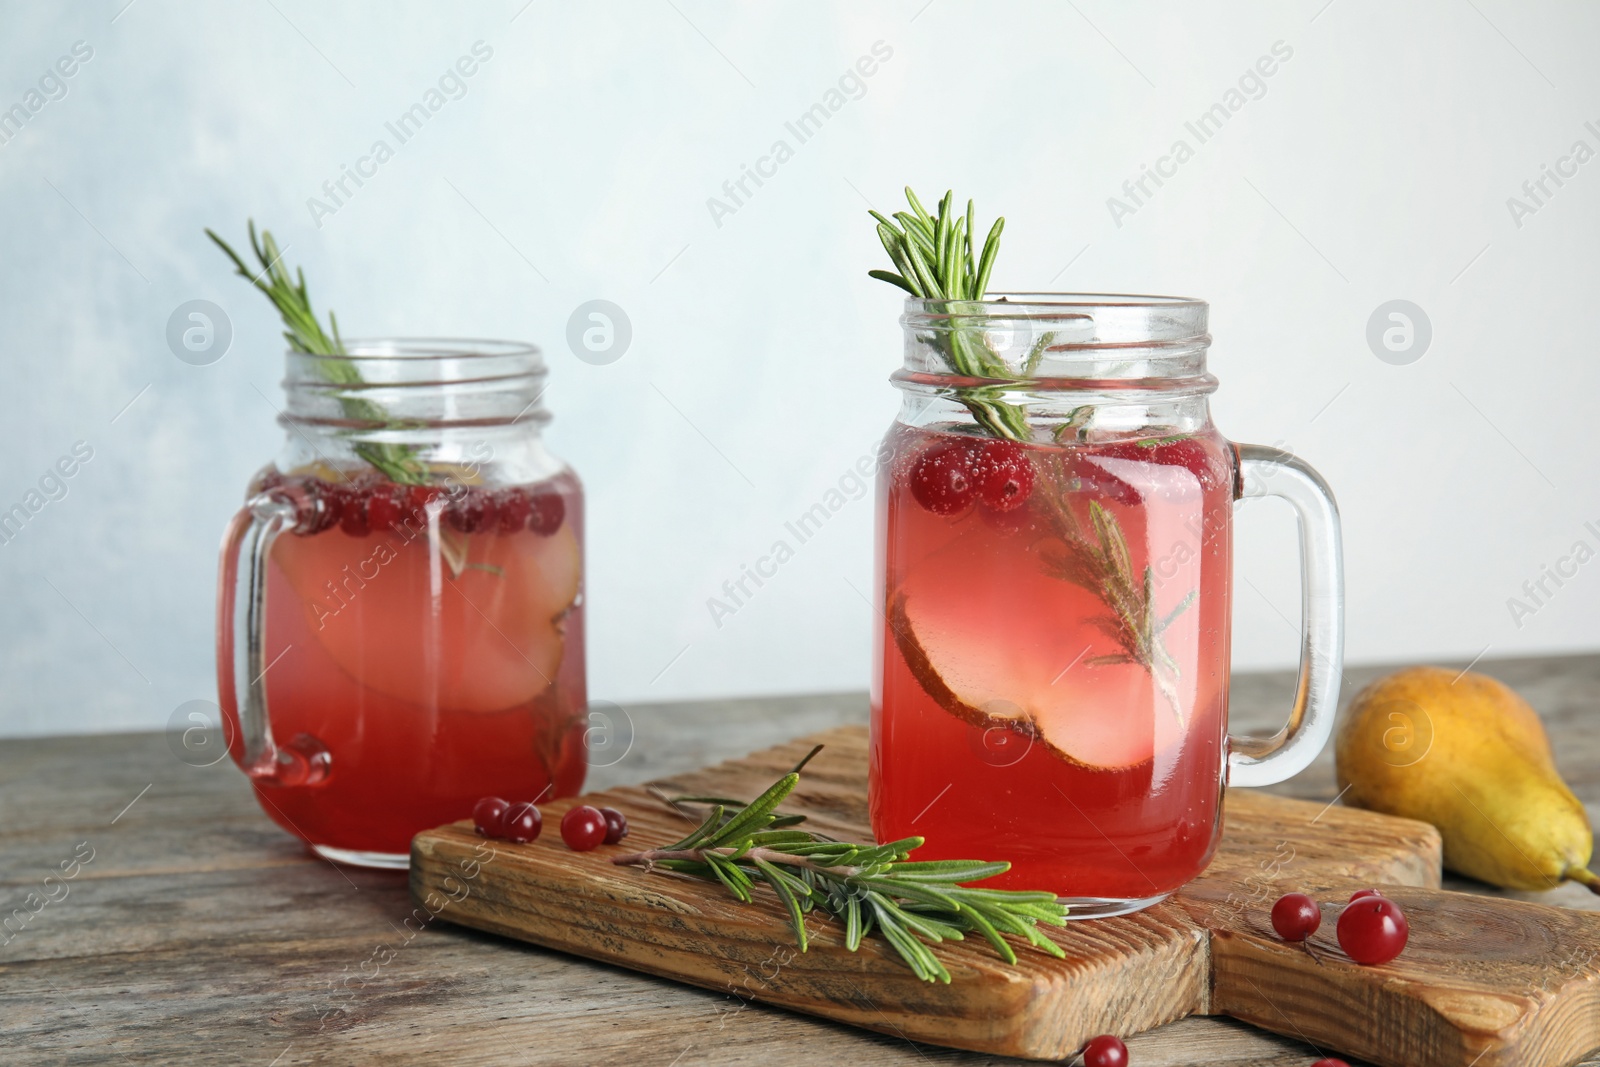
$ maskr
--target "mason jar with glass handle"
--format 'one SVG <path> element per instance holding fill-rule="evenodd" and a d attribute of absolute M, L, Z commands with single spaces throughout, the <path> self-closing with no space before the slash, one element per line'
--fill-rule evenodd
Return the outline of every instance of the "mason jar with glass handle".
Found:
<path fill-rule="evenodd" d="M 346 342 L 346 356 L 288 353 L 283 451 L 256 476 L 223 541 L 218 603 L 218 688 L 230 750 L 268 816 L 330 860 L 404 869 L 415 832 L 469 816 L 479 797 L 538 802 L 580 791 L 586 768 L 582 523 L 583 491 L 573 471 L 543 446 L 545 367 L 537 349 L 523 344 L 472 340 L 400 339 Z"/>
<path fill-rule="evenodd" d="M 872 699 L 870 813 L 878 839 L 926 838 L 918 857 L 1008 860 L 995 887 L 1056 891 L 1080 918 L 1128 913 L 1161 900 L 1204 869 L 1220 839 L 1224 787 L 1269 785 L 1303 770 L 1327 742 L 1337 702 L 1342 661 L 1342 566 L 1337 508 L 1323 479 L 1292 454 L 1226 441 L 1211 423 L 1207 399 L 1218 383 L 1206 370 L 1208 305 L 1182 297 L 1004 293 L 982 301 L 906 300 L 904 365 L 893 377 L 904 403 L 880 450 L 876 579 L 879 611 Z M 1270 494 L 1294 507 L 1300 534 L 1303 645 L 1298 686 L 1286 726 L 1270 739 L 1229 737 L 1227 726 L 1234 501 Z"/>

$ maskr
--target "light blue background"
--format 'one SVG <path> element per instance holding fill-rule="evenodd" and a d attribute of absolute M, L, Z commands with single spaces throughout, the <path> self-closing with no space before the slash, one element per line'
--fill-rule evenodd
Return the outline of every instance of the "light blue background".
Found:
<path fill-rule="evenodd" d="M 863 273 L 882 260 L 865 207 L 893 210 L 906 181 L 934 197 L 949 185 L 1009 219 L 996 287 L 1187 293 L 1212 300 L 1217 423 L 1235 439 L 1288 445 L 1320 467 L 1338 492 L 1347 525 L 1350 658 L 1370 662 L 1513 655 L 1600 645 L 1600 563 L 1588 563 L 1518 628 L 1506 602 L 1581 539 L 1600 549 L 1600 487 L 1594 475 L 1600 162 L 1589 162 L 1518 228 L 1506 200 L 1600 121 L 1594 5 L 1472 0 L 1215 3 L 793 3 L 439 4 L 113 1 L 78 5 L 0 4 L 0 108 L 12 106 L 78 40 L 95 54 L 0 152 L 2 508 L 16 502 L 80 439 L 95 456 L 0 554 L 0 734 L 162 727 L 182 701 L 211 696 L 215 548 L 249 474 L 276 450 L 281 348 L 273 315 L 200 235 L 207 224 L 242 242 L 247 215 L 271 226 L 350 334 L 480 335 L 535 340 L 551 355 L 552 444 L 589 484 L 592 692 L 614 702 L 865 687 L 869 663 L 871 503 L 849 503 L 735 616 L 715 627 L 705 603 L 868 452 L 896 409 L 897 297 Z M 1295 553 L 1287 512 L 1251 505 L 1240 540 L 1236 663 L 1283 666 L 1297 654 Z M 305 203 L 481 39 L 494 56 L 338 213 L 315 226 Z M 1116 225 L 1106 202 L 1159 157 L 1278 40 L 1294 55 L 1145 205 Z M 715 223 L 706 205 L 881 40 L 894 54 L 737 212 Z M 221 303 L 234 323 L 233 350 L 211 367 L 180 363 L 163 340 L 172 309 L 195 297 Z M 608 367 L 579 362 L 563 340 L 571 310 L 593 297 L 616 301 L 632 317 L 633 347 Z M 1364 340 L 1372 309 L 1402 297 L 1431 316 L 1432 348 L 1409 367 L 1381 363 Z"/>

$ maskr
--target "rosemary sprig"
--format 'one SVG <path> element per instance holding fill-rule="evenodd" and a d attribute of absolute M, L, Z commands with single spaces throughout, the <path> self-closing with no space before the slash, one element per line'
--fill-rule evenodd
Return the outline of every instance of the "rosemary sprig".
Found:
<path fill-rule="evenodd" d="M 792 828 L 796 817 L 773 814 L 801 778 L 797 767 L 750 803 L 729 811 L 734 802 L 718 797 L 709 815 L 691 834 L 669 846 L 614 858 L 612 863 L 663 869 L 718 882 L 739 900 L 752 903 L 755 884 L 766 883 L 783 907 L 802 953 L 810 943 L 804 920 L 814 910 L 843 922 L 847 949 L 857 951 L 863 938 L 877 932 L 921 980 L 949 983 L 952 975 L 929 946 L 979 932 L 1008 964 L 1016 964 L 1016 952 L 1002 934 L 1011 934 L 1060 959 L 1063 950 L 1039 931 L 1037 924 L 1064 925 L 1067 909 L 1052 893 L 971 888 L 965 884 L 990 878 L 1009 869 L 1010 863 L 969 860 L 913 861 L 909 855 L 924 842 L 917 836 L 879 845 L 836 841 L 817 833 Z"/>
<path fill-rule="evenodd" d="M 1134 576 L 1126 540 L 1114 516 L 1097 500 L 1089 501 L 1090 536 L 1072 511 L 1064 490 L 1052 494 L 1057 504 L 1049 510 L 1050 520 L 1063 548 L 1045 545 L 1039 553 L 1053 575 L 1096 594 L 1111 610 L 1111 615 L 1091 621 L 1118 644 L 1121 651 L 1085 659 L 1085 666 L 1101 666 L 1135 662 L 1147 671 L 1181 723 L 1185 720 L 1174 682 L 1181 669 L 1167 650 L 1161 636 L 1192 603 L 1196 595 L 1193 590 L 1165 616 L 1157 616 L 1154 606 L 1154 571 L 1147 563 L 1139 577 Z"/>
<path fill-rule="evenodd" d="M 209 227 L 204 231 L 232 261 L 238 274 L 267 296 L 278 310 L 286 328 L 283 335 L 293 351 L 313 355 L 346 356 L 335 315 L 329 311 L 329 331 L 324 331 L 311 306 L 302 270 L 297 268 L 293 281 L 282 262 L 283 255 L 270 232 L 262 231 L 259 239 L 252 219 L 247 223 L 251 247 L 261 268 L 254 274 L 233 248 Z M 427 467 L 417 459 L 414 447 L 393 443 L 360 442 L 352 450 L 396 484 L 425 484 L 429 480 Z M 365 422 L 398 426 L 381 406 L 362 397 L 340 397 L 340 406 L 346 416 Z M 358 385 L 364 382 L 358 369 L 348 359 L 326 359 L 317 361 L 318 372 L 330 382 L 339 385 Z"/>
<path fill-rule="evenodd" d="M 982 302 L 998 252 L 1005 219 L 999 217 L 990 229 L 979 254 L 974 247 L 976 224 L 974 203 L 969 199 L 964 217 L 955 215 L 952 191 L 939 202 L 937 215 L 930 215 L 909 186 L 904 190 L 912 212 L 898 211 L 892 219 L 871 210 L 881 242 L 899 272 L 871 270 L 869 276 L 897 286 L 919 298 L 952 302 L 958 310 L 962 302 Z M 987 316 L 978 306 L 963 314 L 953 314 L 949 331 L 936 335 L 936 342 L 955 372 L 965 377 L 1002 380 L 1014 378 L 1004 359 L 990 347 L 981 327 Z M 1005 386 L 996 384 L 964 389 L 960 398 L 981 426 L 997 437 L 1021 441 L 1029 438 L 1025 409 L 1004 400 Z"/>
<path fill-rule="evenodd" d="M 949 190 L 939 204 L 939 214 L 931 217 L 909 186 L 904 190 L 913 212 L 897 212 L 892 220 L 873 210 L 868 213 L 877 220 L 880 239 L 900 273 L 878 270 L 869 271 L 869 276 L 894 284 L 923 299 L 982 301 L 998 251 L 1005 220 L 998 217 L 986 237 L 981 255 L 975 261 L 973 240 L 976 228 L 974 202 L 969 200 L 965 217 L 953 217 L 953 192 Z"/>

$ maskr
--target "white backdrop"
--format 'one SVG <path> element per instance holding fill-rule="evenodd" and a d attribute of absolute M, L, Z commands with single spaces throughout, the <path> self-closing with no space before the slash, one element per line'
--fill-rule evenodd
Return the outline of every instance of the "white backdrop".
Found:
<path fill-rule="evenodd" d="M 1009 220 L 995 287 L 1179 293 L 1212 300 L 1217 424 L 1234 439 L 1287 445 L 1321 468 L 1338 493 L 1345 517 L 1352 662 L 1514 655 L 1600 646 L 1600 506 L 1592 412 L 1600 383 L 1591 310 L 1600 287 L 1600 75 L 1593 62 L 1600 12 L 1594 5 L 1472 0 L 1213 3 L 709 2 L 434 4 L 108 0 L 87 5 L 0 4 L 0 110 L 0 192 L 2 508 L 40 507 L 0 549 L 0 734 L 163 727 L 178 703 L 211 696 L 216 542 L 250 472 L 274 454 L 281 348 L 273 315 L 201 236 L 208 224 L 241 241 L 247 215 L 271 226 L 349 334 L 491 335 L 540 342 L 553 364 L 551 441 L 588 482 L 592 693 L 617 702 L 865 687 L 869 664 L 870 502 L 851 501 L 737 613 L 716 625 L 706 602 L 852 469 L 893 416 L 897 294 L 864 274 L 883 260 L 865 209 L 894 210 L 906 182 L 933 198 L 949 186 Z M 1245 512 L 1238 564 L 1236 664 L 1287 665 L 1297 652 L 1295 556 L 1288 514 L 1264 503 Z M 231 350 L 207 367 L 178 361 L 164 337 L 172 311 L 192 298 L 220 303 L 234 328 Z M 622 306 L 634 333 L 623 358 L 604 366 L 579 361 L 564 340 L 573 309 L 598 297 Z M 1369 318 L 1392 299 L 1420 307 L 1432 339 L 1396 356 L 1368 343 Z M 386 126 L 418 103 L 438 105 L 402 143 Z M 787 125 L 820 103 L 828 117 L 802 141 Z M 334 201 L 322 188 L 358 166 L 370 176 Z M 731 199 L 746 165 L 770 175 Z"/>

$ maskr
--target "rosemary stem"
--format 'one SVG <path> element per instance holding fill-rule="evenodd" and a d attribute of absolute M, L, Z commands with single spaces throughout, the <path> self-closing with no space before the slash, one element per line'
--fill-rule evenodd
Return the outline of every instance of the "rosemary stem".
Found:
<path fill-rule="evenodd" d="M 335 386 L 358 387 L 365 383 L 360 371 L 350 363 L 333 312 L 329 312 L 330 331 L 324 331 L 312 308 L 302 271 L 292 280 L 282 260 L 284 255 L 268 230 L 258 234 L 252 220 L 248 225 L 251 249 L 260 265 L 260 274 L 253 273 L 239 254 L 210 228 L 204 231 L 236 267 L 236 272 L 267 297 L 279 312 L 286 329 L 284 335 L 293 351 L 320 357 L 315 364 L 322 377 Z M 425 484 L 430 480 L 427 466 L 417 457 L 418 448 L 406 444 L 357 440 L 351 445 L 352 451 L 397 484 Z M 405 424 L 391 420 L 383 407 L 365 397 L 339 395 L 340 408 L 348 418 L 396 429 Z"/>
<path fill-rule="evenodd" d="M 761 847 L 753 847 L 742 851 L 728 847 L 717 848 L 663 849 L 651 850 L 615 857 L 611 861 L 617 865 L 640 865 L 648 867 L 661 860 L 679 860 L 704 862 L 707 853 L 731 859 L 737 857 L 803 868 L 841 878 L 852 877 L 862 872 L 863 868 L 851 866 L 827 866 L 815 863 L 805 857 Z"/>
<path fill-rule="evenodd" d="M 815 909 L 845 923 L 845 949 L 856 952 L 867 934 L 881 936 L 920 980 L 950 982 L 951 976 L 929 945 L 962 938 L 963 932 L 980 932 L 1007 963 L 1016 963 L 1015 952 L 995 929 L 1026 937 L 1033 947 L 1062 959 L 1064 950 L 1037 932 L 1037 923 L 1063 925 L 1067 910 L 1050 894 L 974 889 L 954 883 L 981 881 L 1009 870 L 1009 864 L 990 860 L 910 861 L 910 855 L 924 843 L 918 836 L 874 845 L 840 842 L 811 831 L 786 829 L 805 817 L 773 813 L 800 781 L 800 769 L 816 752 L 815 748 L 798 766 L 749 803 L 714 798 L 716 806 L 694 832 L 669 846 L 612 858 L 613 864 L 665 870 L 718 883 L 742 903 L 753 904 L 752 888 L 764 881 L 782 905 L 801 952 L 808 948 L 805 916 Z"/>

